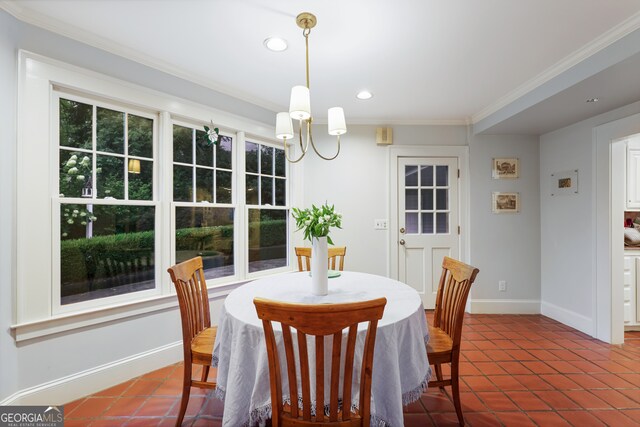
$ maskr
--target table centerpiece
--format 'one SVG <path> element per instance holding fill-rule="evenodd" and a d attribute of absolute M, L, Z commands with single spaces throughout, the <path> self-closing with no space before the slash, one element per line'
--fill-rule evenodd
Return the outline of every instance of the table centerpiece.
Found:
<path fill-rule="evenodd" d="M 297 231 L 303 230 L 304 239 L 310 241 L 312 246 L 311 266 L 312 292 L 315 295 L 328 295 L 328 243 L 334 245 L 329 234 L 332 227 L 341 228 L 342 215 L 335 212 L 334 205 L 329 206 L 326 202 L 325 204 L 319 207 L 314 205 L 310 208 L 304 209 L 292 208 L 292 216 L 296 221 Z"/>

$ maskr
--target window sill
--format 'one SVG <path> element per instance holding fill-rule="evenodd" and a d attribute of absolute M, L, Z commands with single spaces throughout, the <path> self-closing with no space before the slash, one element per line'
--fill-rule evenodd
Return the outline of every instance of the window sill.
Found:
<path fill-rule="evenodd" d="M 175 293 L 171 294 L 119 305 L 106 307 L 83 312 L 62 315 L 41 320 L 19 324 L 10 326 L 12 333 L 16 342 L 21 342 L 56 334 L 132 317 L 174 309 L 179 305 Z M 248 280 L 219 284 L 209 287 L 208 291 L 210 300 L 226 296 L 234 289 L 248 281 Z"/>

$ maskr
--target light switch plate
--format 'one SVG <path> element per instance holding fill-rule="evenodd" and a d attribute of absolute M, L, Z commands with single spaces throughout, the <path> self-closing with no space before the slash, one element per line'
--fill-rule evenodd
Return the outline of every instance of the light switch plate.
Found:
<path fill-rule="evenodd" d="M 374 220 L 374 229 L 379 230 L 386 230 L 388 227 L 388 220 L 386 219 L 378 219 Z"/>

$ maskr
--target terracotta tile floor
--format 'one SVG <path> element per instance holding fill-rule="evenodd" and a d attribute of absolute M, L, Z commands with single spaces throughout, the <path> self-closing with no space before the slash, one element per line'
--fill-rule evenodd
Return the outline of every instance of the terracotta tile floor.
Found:
<path fill-rule="evenodd" d="M 461 398 L 467 426 L 640 426 L 640 332 L 627 333 L 624 346 L 612 346 L 593 339 L 571 328 L 540 315 L 466 315 L 463 332 Z M 180 398 L 182 364 L 166 367 L 65 405 L 65 427 L 82 426 L 174 426 Z M 418 401 L 405 408 L 405 426 L 442 426 L 457 425 L 453 404 L 448 394 L 430 388 Z M 223 404 L 206 390 L 193 388 L 184 426 L 221 426 Z"/>

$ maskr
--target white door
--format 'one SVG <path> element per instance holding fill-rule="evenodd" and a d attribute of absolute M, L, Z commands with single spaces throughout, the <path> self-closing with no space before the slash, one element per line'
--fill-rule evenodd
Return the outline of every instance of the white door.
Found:
<path fill-rule="evenodd" d="M 459 250 L 458 161 L 458 157 L 441 157 L 411 158 L 398 157 L 398 228 L 395 232 L 398 243 L 398 279 L 416 289 L 422 298 L 425 308 L 434 309 L 443 256 L 459 257 Z"/>

